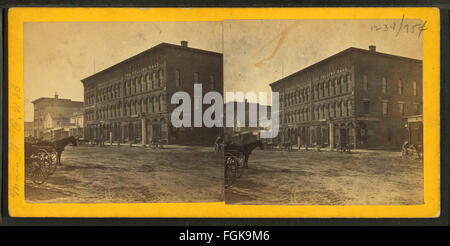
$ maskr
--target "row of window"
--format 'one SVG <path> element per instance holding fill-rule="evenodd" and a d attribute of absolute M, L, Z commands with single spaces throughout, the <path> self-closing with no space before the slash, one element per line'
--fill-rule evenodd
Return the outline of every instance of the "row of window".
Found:
<path fill-rule="evenodd" d="M 317 120 L 331 118 L 342 117 L 346 117 L 351 115 L 352 108 L 352 104 L 350 100 L 344 101 L 331 103 L 324 105 L 317 106 L 312 108 L 311 120 Z M 293 123 L 309 121 L 309 108 L 308 108 L 287 112 L 280 117 L 281 123 Z M 391 115 L 391 103 L 384 101 L 382 104 L 382 115 Z M 371 114 L 370 101 L 363 101 L 363 114 Z M 399 115 L 405 115 L 405 108 L 406 104 L 403 102 L 398 102 L 397 104 L 398 110 Z M 420 105 L 417 103 L 412 103 L 411 113 L 416 114 L 420 114 Z"/>
<path fill-rule="evenodd" d="M 133 79 L 125 81 L 124 95 L 131 95 L 152 89 L 164 87 L 164 73 L 162 69 L 157 72 L 149 73 L 144 76 L 137 77 Z M 106 101 L 117 98 L 121 96 L 120 83 L 119 83 L 106 87 L 97 90 L 96 96 L 92 95 L 87 95 L 85 100 L 88 105 L 94 104 L 96 97 L 97 102 L 101 102 Z M 175 70 L 175 83 L 176 87 L 182 87 L 183 85 L 181 78 L 180 70 Z M 215 77 L 212 75 L 210 75 L 208 88 L 212 90 L 216 89 L 215 82 Z M 194 83 L 199 83 L 199 73 L 194 71 L 193 76 Z"/>
<path fill-rule="evenodd" d="M 391 108 L 392 106 L 390 102 L 385 101 L 383 102 L 382 103 L 382 114 L 385 115 L 390 115 L 392 110 Z M 399 102 L 397 103 L 398 113 L 401 115 L 405 115 L 405 108 L 406 104 L 403 102 Z M 412 106 L 412 113 L 415 114 L 420 114 L 420 107 L 419 103 L 413 103 Z M 368 111 L 370 111 L 370 109 L 368 105 L 367 107 L 369 108 Z"/>
<path fill-rule="evenodd" d="M 183 83 L 181 74 L 179 70 L 175 70 L 175 86 L 178 87 L 183 87 Z M 215 79 L 214 75 L 210 75 L 209 78 L 209 83 L 207 89 L 208 87 L 211 91 L 212 90 L 216 89 L 215 80 Z M 198 72 L 194 72 L 193 74 L 193 78 L 194 84 L 198 84 L 201 83 L 199 77 L 200 76 Z"/>
<path fill-rule="evenodd" d="M 382 77 L 381 82 L 381 92 L 385 94 L 389 92 L 389 82 L 386 77 Z M 397 80 L 397 94 L 400 95 L 404 95 L 405 93 L 405 82 L 402 80 Z M 367 91 L 371 88 L 370 87 L 367 75 L 363 75 L 363 88 L 366 92 Z M 413 80 L 412 85 L 412 93 L 413 97 L 418 95 L 418 91 L 417 82 Z"/>
<path fill-rule="evenodd" d="M 350 91 L 350 87 L 351 77 L 349 73 L 348 75 L 326 81 L 313 85 L 312 89 L 311 98 L 312 100 L 324 98 L 342 94 Z M 280 107 L 287 106 L 295 105 L 299 103 L 309 102 L 309 94 L 310 90 L 309 87 L 304 89 L 297 89 L 280 96 Z"/>
<path fill-rule="evenodd" d="M 325 98 L 341 94 L 349 91 L 350 89 L 351 76 L 348 73 L 348 75 L 314 85 L 312 89 L 311 100 Z M 309 87 L 304 89 L 297 89 L 280 96 L 280 107 L 295 105 L 300 103 L 304 103 L 309 101 L 309 91 L 310 93 Z M 402 80 L 397 80 L 397 91 L 398 95 L 405 95 L 405 82 Z M 389 84 L 387 79 L 383 77 L 381 83 L 382 93 L 388 93 L 389 89 Z M 363 89 L 367 92 L 370 88 L 369 81 L 367 75 L 363 75 Z M 412 95 L 417 96 L 418 94 L 418 89 L 417 82 L 413 80 L 412 85 Z"/>
<path fill-rule="evenodd" d="M 147 113 L 162 112 L 165 107 L 165 100 L 164 96 L 160 95 L 153 97 L 149 97 L 145 99 L 134 100 L 126 103 L 122 105 L 121 103 L 104 107 L 101 108 L 94 112 L 93 111 L 86 114 L 87 120 L 118 118 L 116 117 L 129 116 L 143 113 Z"/>
<path fill-rule="evenodd" d="M 351 115 L 352 108 L 352 104 L 351 100 L 346 100 L 348 101 L 343 101 L 337 102 L 316 106 L 311 109 L 311 120 L 317 120 L 331 118 L 343 117 L 347 117 Z M 309 112 L 309 108 L 308 108 L 287 112 L 281 117 L 281 123 L 290 123 L 305 122 L 310 120 Z"/>

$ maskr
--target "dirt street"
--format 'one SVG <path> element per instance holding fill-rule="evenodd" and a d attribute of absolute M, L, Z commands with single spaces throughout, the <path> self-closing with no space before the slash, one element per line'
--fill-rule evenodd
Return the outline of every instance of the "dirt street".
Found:
<path fill-rule="evenodd" d="M 289 205 L 293 204 L 306 205 L 400 205 L 423 204 L 423 162 L 416 160 L 404 160 L 399 152 L 376 151 L 370 152 L 345 154 L 333 152 L 301 151 L 290 152 L 278 151 L 267 151 L 255 150 L 250 157 L 249 168 L 245 170 L 243 174 L 225 193 L 226 204 L 266 204 Z"/>
<path fill-rule="evenodd" d="M 223 189 L 223 162 L 222 155 L 214 153 L 212 147 L 173 147 L 169 149 L 145 149 L 141 147 L 119 147 L 115 146 L 107 147 L 67 146 L 62 155 L 62 165 L 48 178 L 47 182 L 41 185 L 37 185 L 26 179 L 25 190 L 26 202 L 53 203 L 107 203 L 138 202 L 219 202 L 224 200 Z"/>

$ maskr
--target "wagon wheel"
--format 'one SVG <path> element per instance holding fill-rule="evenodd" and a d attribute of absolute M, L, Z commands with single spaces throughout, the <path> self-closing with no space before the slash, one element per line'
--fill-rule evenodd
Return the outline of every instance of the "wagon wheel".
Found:
<path fill-rule="evenodd" d="M 238 178 L 242 176 L 244 169 L 244 164 L 245 158 L 243 154 L 241 152 L 237 158 L 236 167 L 236 177 Z"/>
<path fill-rule="evenodd" d="M 225 174 L 224 172 L 225 180 L 225 188 L 230 187 L 235 180 L 236 178 L 236 164 L 240 161 L 233 156 L 226 156 L 225 159 Z"/>
<path fill-rule="evenodd" d="M 51 164 L 51 158 L 49 154 L 45 150 L 41 149 L 39 149 L 39 150 L 32 154 L 30 158 L 30 165 L 29 169 L 30 173 L 30 177 L 33 182 L 40 185 L 41 184 L 45 182 L 49 175 L 49 171 L 48 168 Z"/>
<path fill-rule="evenodd" d="M 51 163 L 49 167 L 49 175 L 51 175 L 56 171 L 57 167 L 60 163 L 58 163 L 57 152 L 54 150 L 49 153 L 51 159 Z"/>

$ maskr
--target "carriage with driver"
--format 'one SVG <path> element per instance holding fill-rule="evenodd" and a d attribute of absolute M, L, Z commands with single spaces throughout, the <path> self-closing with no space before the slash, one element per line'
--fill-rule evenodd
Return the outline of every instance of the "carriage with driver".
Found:
<path fill-rule="evenodd" d="M 264 150 L 264 144 L 260 140 L 247 144 L 240 145 L 236 144 L 223 144 L 224 156 L 224 168 L 225 186 L 226 188 L 231 186 L 237 178 L 241 177 L 244 169 L 248 168 L 248 160 L 253 150 L 257 147 Z"/>
<path fill-rule="evenodd" d="M 30 179 L 36 184 L 43 184 L 47 180 L 49 176 L 53 174 L 60 163 L 61 154 L 67 144 L 71 143 L 75 146 L 77 145 L 74 137 L 69 137 L 64 139 L 53 141 L 46 141 L 34 139 L 26 139 L 25 144 L 25 177 Z"/>

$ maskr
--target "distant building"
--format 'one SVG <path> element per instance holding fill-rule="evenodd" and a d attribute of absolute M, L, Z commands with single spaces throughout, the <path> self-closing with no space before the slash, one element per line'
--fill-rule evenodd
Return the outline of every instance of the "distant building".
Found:
<path fill-rule="evenodd" d="M 277 141 L 282 142 L 289 141 L 294 144 L 311 146 L 316 145 L 334 147 L 338 144 L 349 143 L 355 147 L 368 148 L 400 148 L 405 138 L 404 118 L 411 115 L 422 115 L 422 61 L 414 59 L 377 52 L 375 46 L 370 46 L 368 50 L 356 48 L 349 48 L 271 84 L 272 91 L 280 93 L 280 132 Z"/>
<path fill-rule="evenodd" d="M 54 98 L 42 97 L 32 102 L 34 105 L 34 136 L 38 138 L 44 137 L 47 138 L 60 137 L 65 136 L 64 129 L 70 126 L 70 116 L 75 112 L 83 110 L 83 102 L 72 101 L 69 99 L 60 99 L 56 93 Z M 59 133 L 53 134 L 52 131 L 54 130 Z"/>
<path fill-rule="evenodd" d="M 74 112 L 70 118 L 70 129 L 69 136 L 73 136 L 79 139 L 83 139 L 84 137 L 84 112 L 80 111 L 76 112 Z"/>
<path fill-rule="evenodd" d="M 260 139 L 260 130 L 269 130 L 271 126 L 267 125 L 263 126 L 259 120 L 260 115 L 259 107 L 259 103 L 250 103 L 246 100 L 243 102 L 227 102 L 224 107 L 224 119 L 223 121 L 226 125 L 226 107 L 231 104 L 234 108 L 234 127 L 224 127 L 224 142 L 232 142 L 240 144 L 246 144 Z M 245 126 L 238 126 L 238 121 L 237 108 L 240 103 L 244 107 L 245 111 Z M 267 113 L 267 119 L 271 119 L 271 105 L 266 105 Z M 250 126 L 250 116 L 254 116 L 256 121 L 256 126 Z"/>
<path fill-rule="evenodd" d="M 24 137 L 33 137 L 34 135 L 34 123 L 32 122 L 26 122 L 25 120 L 24 125 Z"/>
<path fill-rule="evenodd" d="M 98 139 L 105 140 L 110 139 L 114 142 L 137 144 L 146 144 L 155 138 L 163 140 L 170 144 L 213 144 L 214 140 L 221 132 L 222 128 L 193 127 L 173 128 L 171 122 L 171 112 L 178 106 L 170 103 L 171 98 L 174 93 L 180 91 L 186 92 L 191 96 L 192 102 L 191 107 L 193 111 L 194 84 L 202 84 L 202 91 L 203 95 L 210 91 L 216 91 L 223 95 L 223 58 L 221 53 L 212 52 L 188 47 L 187 41 L 182 41 L 180 45 L 162 43 L 82 80 L 85 100 L 84 111 L 85 138 L 89 140 Z M 203 110 L 210 106 L 202 104 Z"/>

